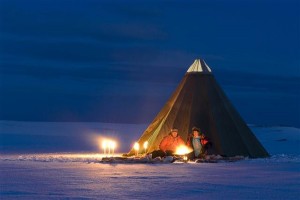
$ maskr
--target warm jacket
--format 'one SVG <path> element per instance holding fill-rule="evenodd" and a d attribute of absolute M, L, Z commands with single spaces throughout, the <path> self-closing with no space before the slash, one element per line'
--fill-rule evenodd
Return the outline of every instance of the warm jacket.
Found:
<path fill-rule="evenodd" d="M 159 149 L 165 152 L 165 151 L 169 150 L 175 152 L 177 147 L 181 145 L 184 145 L 185 143 L 182 138 L 178 135 L 177 137 L 173 137 L 170 133 L 170 135 L 164 137 L 161 142 L 159 146 Z"/>
<path fill-rule="evenodd" d="M 209 139 L 205 136 L 203 137 L 199 137 L 201 138 L 200 140 L 202 147 L 206 149 L 211 146 L 212 146 L 212 144 Z M 192 147 L 194 150 L 192 142 L 193 140 L 193 135 L 191 134 L 189 134 L 187 141 L 187 146 Z"/>
<path fill-rule="evenodd" d="M 209 139 L 205 136 L 202 138 L 201 139 L 201 143 L 204 147 L 205 146 L 209 143 L 210 143 Z"/>

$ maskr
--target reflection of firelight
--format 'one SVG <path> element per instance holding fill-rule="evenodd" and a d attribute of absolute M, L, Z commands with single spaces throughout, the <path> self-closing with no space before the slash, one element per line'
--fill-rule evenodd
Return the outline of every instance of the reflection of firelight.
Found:
<path fill-rule="evenodd" d="M 179 146 L 176 150 L 175 154 L 180 155 L 185 155 L 193 151 L 191 150 L 193 149 L 191 149 L 186 146 L 182 145 L 183 146 Z"/>

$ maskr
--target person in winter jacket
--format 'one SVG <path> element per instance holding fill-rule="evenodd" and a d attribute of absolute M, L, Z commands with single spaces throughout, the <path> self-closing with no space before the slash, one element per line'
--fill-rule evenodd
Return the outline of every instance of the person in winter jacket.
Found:
<path fill-rule="evenodd" d="M 182 138 L 178 135 L 178 130 L 176 129 L 172 129 L 170 134 L 169 135 L 164 137 L 159 146 L 160 150 L 165 151 L 163 152 L 170 151 L 175 152 L 177 147 L 181 145 L 184 145 L 185 143 Z"/>
<path fill-rule="evenodd" d="M 202 147 L 201 153 L 204 155 L 208 155 L 207 154 L 208 149 L 212 147 L 212 142 L 202 133 L 200 133 L 200 135 Z"/>
<path fill-rule="evenodd" d="M 181 145 L 185 145 L 185 143 L 183 139 L 178 135 L 178 129 L 172 128 L 170 134 L 164 137 L 161 142 L 159 146 L 159 150 L 153 151 L 152 154 L 152 158 L 154 158 L 160 156 L 160 157 L 171 156 L 175 153 L 177 147 Z"/>
<path fill-rule="evenodd" d="M 207 153 L 208 147 L 209 149 L 212 145 L 212 144 L 206 136 L 201 132 L 199 128 L 195 127 L 193 127 L 192 130 L 192 134 L 189 135 L 187 141 L 187 145 L 190 147 L 192 147 L 193 151 L 188 155 L 189 159 L 200 158 L 204 158 Z"/>

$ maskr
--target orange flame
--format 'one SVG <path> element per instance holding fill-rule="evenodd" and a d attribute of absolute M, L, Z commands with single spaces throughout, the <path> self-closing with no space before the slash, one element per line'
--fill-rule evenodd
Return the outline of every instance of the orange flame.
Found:
<path fill-rule="evenodd" d="M 180 145 L 182 146 L 179 146 L 176 150 L 175 154 L 180 155 L 185 155 L 193 151 L 192 150 L 192 149 L 184 145 Z"/>

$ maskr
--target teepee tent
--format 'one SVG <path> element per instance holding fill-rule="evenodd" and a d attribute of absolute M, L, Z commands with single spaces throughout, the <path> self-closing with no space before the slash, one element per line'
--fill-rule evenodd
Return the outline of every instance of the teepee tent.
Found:
<path fill-rule="evenodd" d="M 248 156 L 253 158 L 270 156 L 254 135 L 230 102 L 221 88 L 216 81 L 211 70 L 203 60 L 197 59 L 189 68 L 173 94 L 152 122 L 144 132 L 138 141 L 139 145 L 147 141 L 149 145 L 148 152 L 159 149 L 159 145 L 164 136 L 169 134 L 171 128 L 176 127 L 179 131 L 179 135 L 186 141 L 189 133 L 194 126 L 199 127 L 204 134 L 209 137 L 213 145 L 210 154 L 217 154 L 225 156 Z M 128 154 L 134 154 L 133 149 Z"/>

